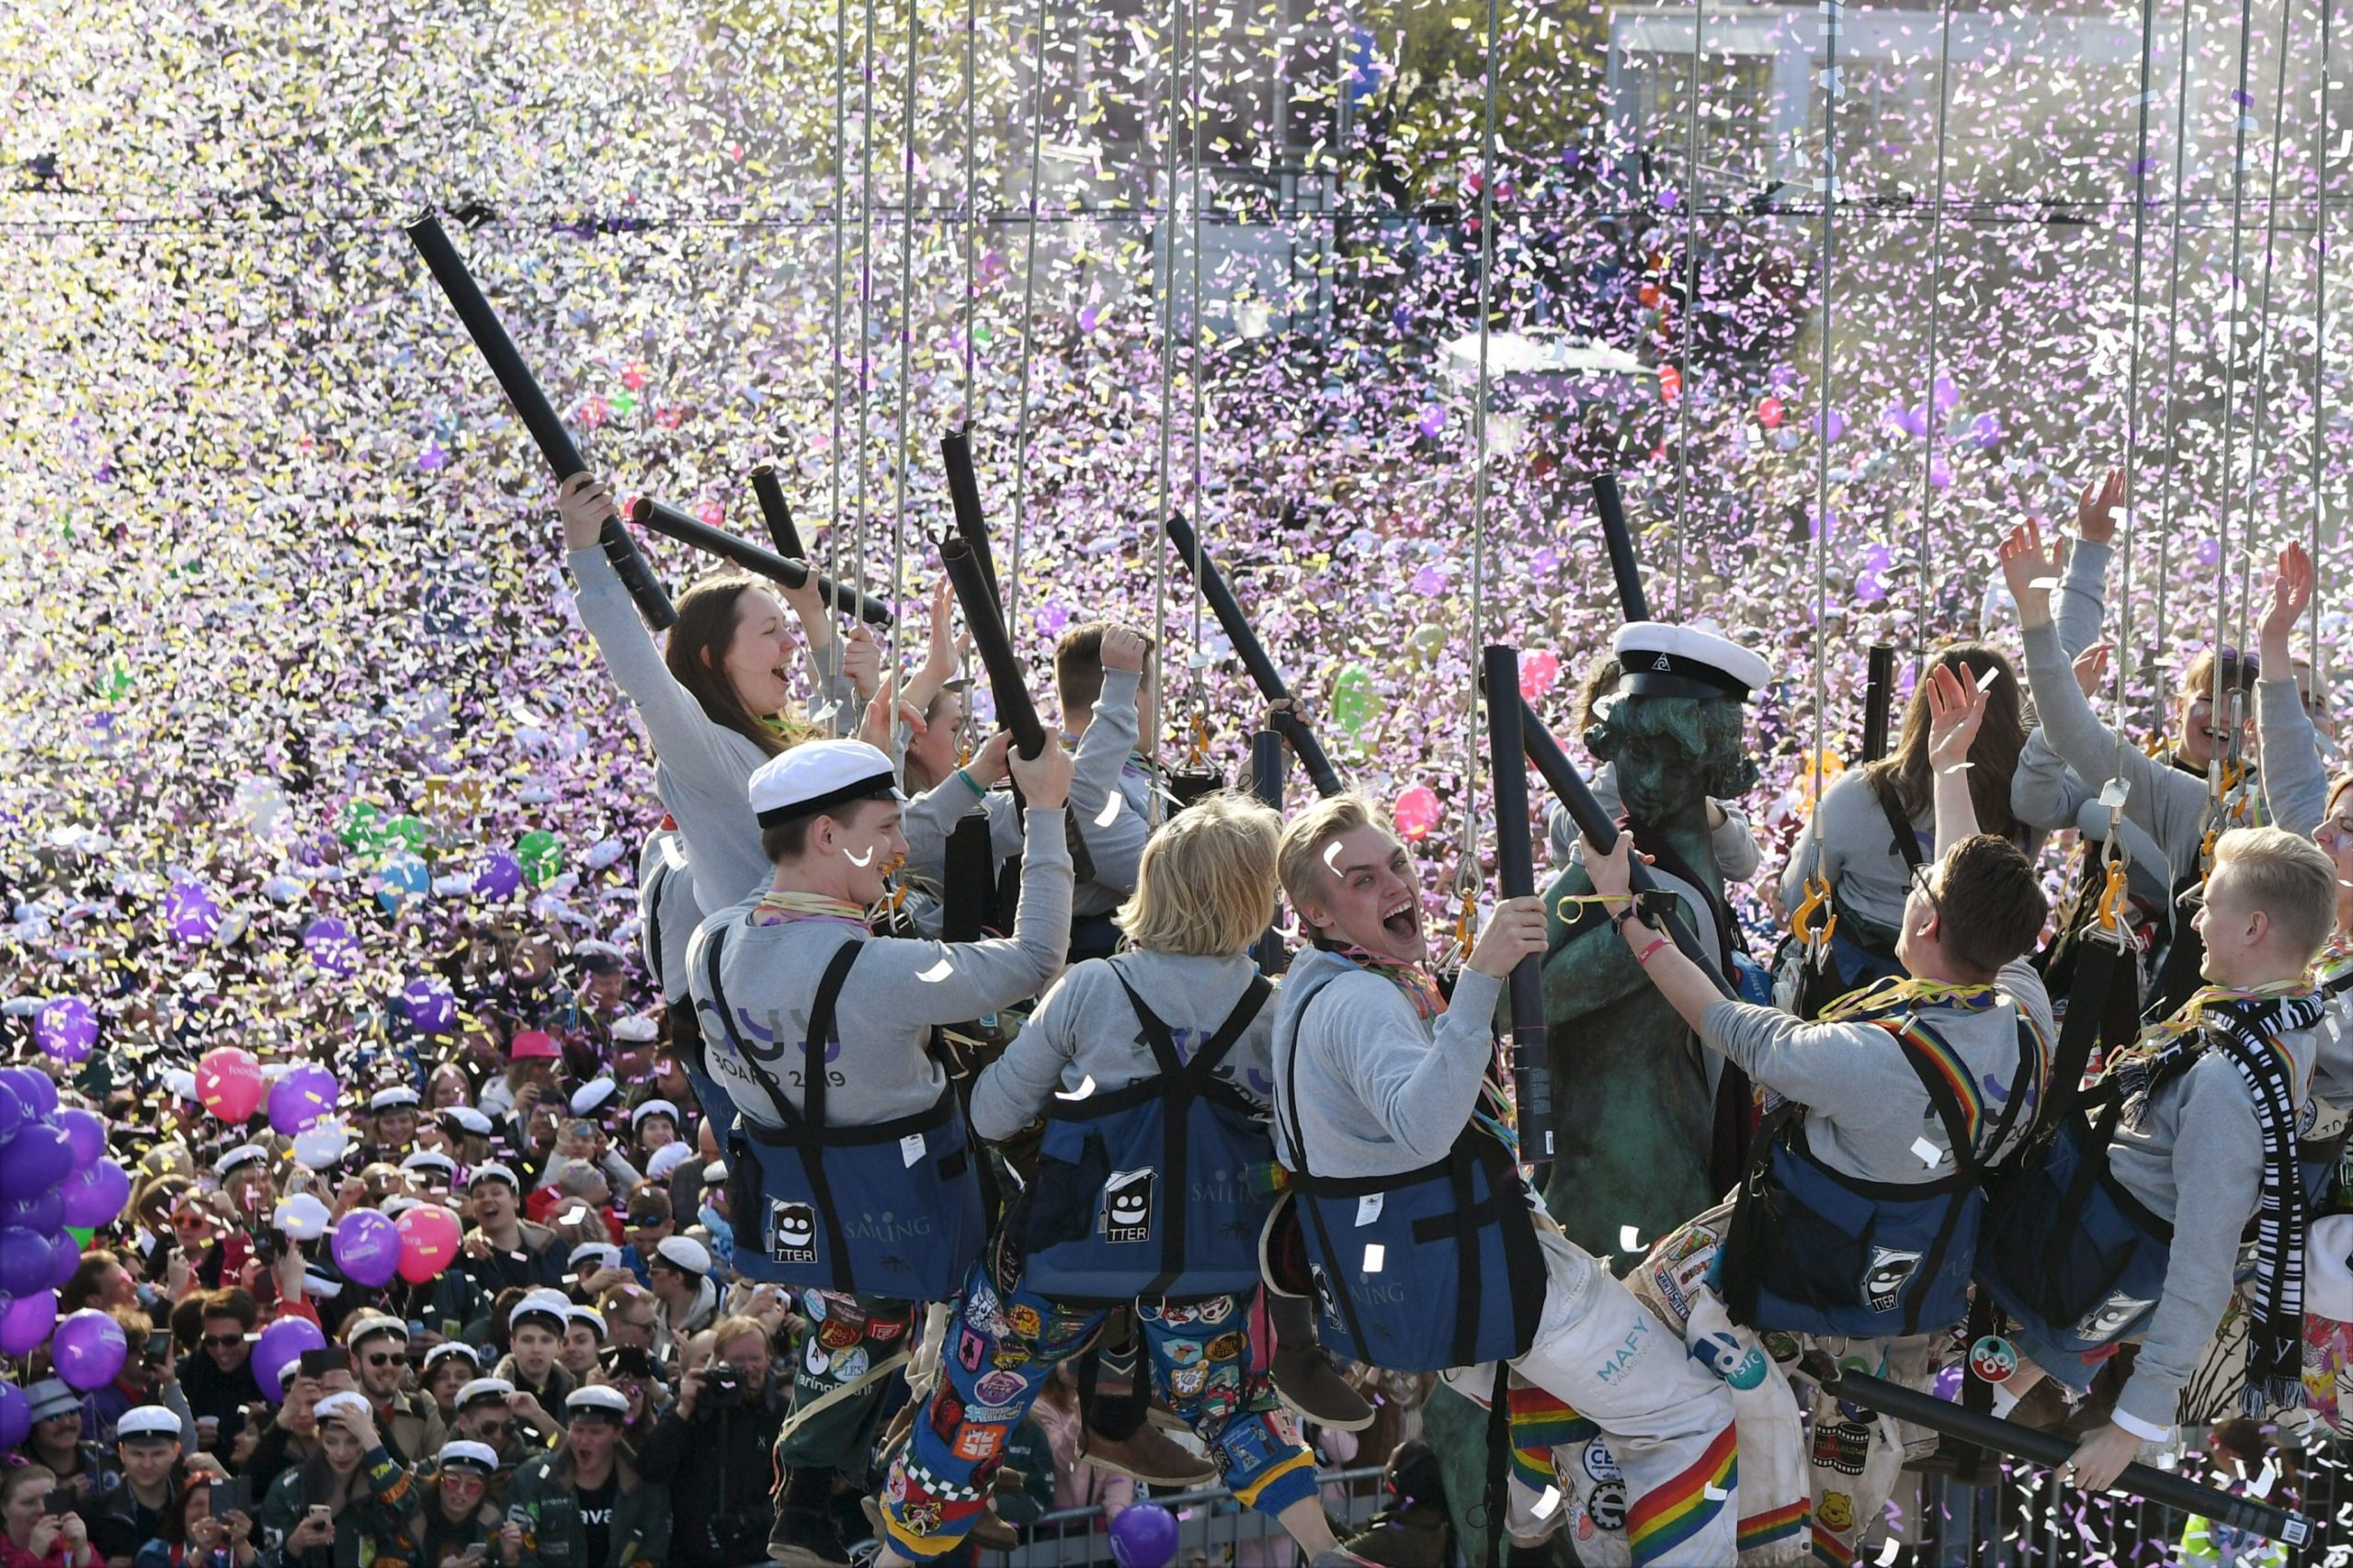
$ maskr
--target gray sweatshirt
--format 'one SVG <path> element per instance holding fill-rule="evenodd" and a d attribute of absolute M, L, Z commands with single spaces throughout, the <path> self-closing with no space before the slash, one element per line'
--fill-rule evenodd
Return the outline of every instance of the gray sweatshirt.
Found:
<path fill-rule="evenodd" d="M 1102 915 L 1116 910 L 1135 891 L 1141 855 L 1146 839 L 1153 783 L 1150 774 L 1131 762 L 1139 733 L 1137 700 L 1141 672 L 1106 668 L 1091 721 L 1076 744 L 1068 806 L 1091 860 L 1094 877 L 1074 893 L 1073 911 L 1075 915 Z"/>
<path fill-rule="evenodd" d="M 698 929 L 688 958 L 692 988 L 708 1049 L 709 1069 L 748 1120 L 770 1128 L 781 1123 L 772 1098 L 745 1061 L 721 1020 L 707 973 L 708 943 L 725 928 L 720 974 L 737 1032 L 754 1043 L 783 1039 L 783 1055 L 765 1068 L 779 1080 L 792 1107 L 801 1107 L 801 1050 L 817 989 L 835 953 L 846 940 L 866 944 L 836 1003 L 839 1048 L 832 1054 L 825 1110 L 829 1123 L 861 1126 L 922 1111 L 937 1102 L 947 1080 L 929 1051 L 931 1028 L 982 1017 L 1039 994 L 1063 963 L 1067 948 L 1071 870 L 1061 809 L 1029 812 L 1020 906 L 1014 936 L 963 945 L 913 938 L 873 938 L 860 924 L 833 919 L 789 919 L 768 926 L 751 922 L 756 897 L 715 915 Z"/>
<path fill-rule="evenodd" d="M 1887 816 L 1860 767 L 1839 774 L 1824 789 L 1813 820 L 1793 842 L 1790 859 L 1781 875 L 1779 890 L 1784 907 L 1794 909 L 1803 897 L 1803 883 L 1815 864 L 1812 839 L 1817 823 L 1824 835 L 1819 869 L 1837 895 L 1841 909 L 1892 930 L 1899 926 L 1909 884 L 1907 865 L 1899 849 Z M 1920 813 L 1911 822 L 1923 860 L 1934 860 L 1932 811 Z"/>
<path fill-rule="evenodd" d="M 1397 985 L 1326 950 L 1311 947 L 1297 955 L 1282 985 L 1272 1048 L 1278 1146 L 1285 1165 L 1298 1169 L 1299 1156 L 1289 1145 L 1288 1128 L 1295 1113 L 1313 1175 L 1337 1178 L 1400 1175 L 1431 1165 L 1448 1153 L 1477 1107 L 1481 1081 L 1495 1051 L 1493 1021 L 1505 982 L 1467 969 L 1461 974 L 1449 1007 L 1435 1020 L 1424 1020 Z M 1297 1103 L 1290 1101 L 1288 1065 L 1297 1051 Z"/>
<path fill-rule="evenodd" d="M 2231 1296 L 2242 1231 L 2258 1209 L 2264 1153 L 2256 1108 L 2231 1062 L 2211 1051 L 2188 1070 L 2150 1096 L 2136 1128 L 2120 1128 L 2109 1154 L 2110 1171 L 2136 1199 L 2174 1227 L 2164 1287 L 2117 1408 L 2153 1427 L 2169 1428 L 2175 1421 L 2179 1390 L 2200 1363 Z M 2285 1035 L 2299 1118 L 2325 1024 Z"/>
<path fill-rule="evenodd" d="M 641 849 L 637 870 L 641 941 L 647 968 L 665 1002 L 676 1004 L 688 996 L 686 956 L 688 946 L 701 918 L 681 835 L 674 828 L 650 834 Z"/>
<path fill-rule="evenodd" d="M 1091 1080 L 1094 1093 L 1114 1091 L 1160 1073 L 1121 980 L 1122 976 L 1169 1029 L 1179 1054 L 1187 1062 L 1224 1023 L 1257 972 L 1250 954 L 1211 957 L 1131 950 L 1110 960 L 1087 960 L 1070 969 L 1039 1004 L 1003 1054 L 974 1083 L 971 1103 L 972 1125 L 984 1139 L 1005 1140 L 1029 1124 L 1057 1091 L 1074 1094 Z M 1213 1074 L 1261 1107 L 1271 1099 L 1270 1049 L 1279 999 L 1270 997 L 1216 1068 Z"/>
<path fill-rule="evenodd" d="M 1726 820 L 1710 832 L 1711 846 L 1720 876 L 1726 884 L 1744 882 L 1756 874 L 1762 855 L 1745 814 L 1733 802 L 1713 801 Z M 1559 869 L 1582 860 L 1582 835 L 1564 806 L 1555 800 L 1547 810 L 1548 837 L 1552 865 Z M 1614 763 L 1602 763 L 1590 777 L 1589 786 L 1603 813 L 1614 819 L 1621 812 L 1621 801 L 1616 787 Z"/>
<path fill-rule="evenodd" d="M 767 756 L 746 736 L 710 720 L 698 699 L 673 678 L 600 545 L 568 552 L 579 614 L 614 679 L 637 710 L 655 752 L 655 791 L 676 823 L 692 869 L 698 909 L 714 912 L 757 894 L 771 880 L 772 868 L 759 850 L 759 830 L 749 804 L 748 779 Z M 841 641 L 836 637 L 823 654 L 811 655 L 817 668 L 815 710 L 839 698 L 824 695 L 837 685 Z"/>
<path fill-rule="evenodd" d="M 1700 1021 L 1700 1038 L 1762 1085 L 1807 1108 L 1803 1124 L 1808 1149 L 1827 1166 L 1846 1176 L 1874 1183 L 1917 1184 L 1952 1175 L 1951 1139 L 1904 1052 L 1888 1030 L 1870 1022 L 1803 1023 L 1779 1009 L 1722 1000 L 1710 1006 Z M 1984 1097 L 1977 1156 L 1989 1163 L 2009 1153 L 2030 1129 L 2041 1085 L 2024 1085 L 2029 1097 L 2013 1116 L 2011 1131 L 1997 1147 L 1992 1141 L 1994 1130 L 2016 1088 L 2018 1013 L 2022 1010 L 2047 1047 L 2056 1040 L 2051 1003 L 2038 973 L 2021 959 L 2005 967 L 1998 977 L 1999 998 L 1992 1007 L 1974 1012 L 1932 1007 L 1922 1015 L 1933 1033 L 1965 1060 Z"/>

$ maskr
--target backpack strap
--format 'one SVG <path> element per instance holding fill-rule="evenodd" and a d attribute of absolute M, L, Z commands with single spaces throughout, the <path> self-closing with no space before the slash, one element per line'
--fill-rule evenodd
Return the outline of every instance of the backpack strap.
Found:
<path fill-rule="evenodd" d="M 1170 1028 L 1151 1010 L 1114 960 L 1108 964 L 1125 992 L 1142 1027 L 1144 1039 L 1163 1076 L 1188 1075 L 1205 1081 L 1252 1025 L 1273 992 L 1265 976 L 1256 974 L 1231 1012 L 1216 1031 L 1203 1042 L 1188 1064 L 1176 1050 Z"/>
<path fill-rule="evenodd" d="M 767 1062 L 780 1058 L 784 1048 L 781 1040 L 776 1041 L 773 1052 L 758 1053 L 736 1027 L 733 1008 L 723 989 L 721 971 L 723 944 L 733 923 L 714 925 L 703 952 L 704 975 L 722 1029 L 752 1075 L 773 1103 L 787 1137 L 799 1137 L 804 1118 L 787 1098 L 782 1083 L 767 1069 Z"/>
<path fill-rule="evenodd" d="M 1908 871 L 1915 871 L 1925 863 L 1914 825 L 1904 815 L 1899 803 L 1883 783 L 1883 773 L 1870 778 L 1870 790 L 1894 834 L 1894 847 L 1904 860 Z"/>

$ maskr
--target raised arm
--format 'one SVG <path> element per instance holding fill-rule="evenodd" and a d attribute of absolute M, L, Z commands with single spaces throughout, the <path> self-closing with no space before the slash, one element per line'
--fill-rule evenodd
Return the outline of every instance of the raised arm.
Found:
<path fill-rule="evenodd" d="M 2311 603 L 2314 583 L 2313 563 L 2301 545 L 2291 543 L 2279 552 L 2270 602 L 2260 627 L 2260 661 L 2263 676 L 2256 687 L 2257 731 L 2261 744 L 2260 778 L 2267 808 L 2275 824 L 2300 836 L 2309 836 L 2325 815 L 2328 789 L 2327 774 L 2319 756 L 2317 735 L 2303 705 L 2293 674 L 2290 638 L 2294 623 Z"/>
<path fill-rule="evenodd" d="M 2072 660 L 2098 640 L 2104 611 L 2104 580 L 2116 528 L 2115 509 L 2123 500 L 2124 474 L 2120 468 L 2088 485 L 2078 498 L 2075 540 L 2052 609 L 2062 651 Z"/>
<path fill-rule="evenodd" d="M 1086 988 L 1097 970 L 1109 971 L 1102 960 L 1089 960 L 1063 974 L 1039 1002 L 1001 1056 L 979 1075 L 972 1087 L 969 1114 L 974 1130 L 982 1138 L 998 1142 L 1012 1137 L 1032 1122 L 1061 1083 L 1065 1069 L 1075 1056 L 1078 1042 L 1074 1023 L 1084 1003 L 1074 992 Z"/>
<path fill-rule="evenodd" d="M 1957 670 L 1940 664 L 1930 670 L 1926 689 L 1930 716 L 1928 757 L 1931 765 L 1937 854 L 1940 857 L 1979 830 L 1969 778 L 1969 753 L 1985 711 L 1986 697 L 1965 664 Z"/>
<path fill-rule="evenodd" d="M 1146 645 L 1140 635 L 1116 627 L 1106 633 L 1102 642 L 1103 686 L 1089 723 L 1077 746 L 1069 801 L 1074 819 L 1090 857 L 1097 883 L 1121 891 L 1134 888 L 1148 825 L 1141 815 L 1127 806 L 1120 787 L 1122 770 L 1136 746 L 1139 733 L 1138 696 Z"/>

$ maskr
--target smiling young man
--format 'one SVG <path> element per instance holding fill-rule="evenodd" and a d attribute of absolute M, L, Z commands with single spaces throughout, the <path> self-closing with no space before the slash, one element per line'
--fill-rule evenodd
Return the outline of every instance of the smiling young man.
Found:
<path fill-rule="evenodd" d="M 1462 1392 L 1485 1400 L 1503 1392 L 1496 1362 L 1569 1405 L 1605 1436 L 1631 1494 L 1626 1525 L 1634 1560 L 1644 1564 L 1726 1563 L 1736 1556 L 1736 1447 L 1732 1403 L 1722 1384 L 1688 1358 L 1679 1338 L 1544 1216 L 1518 1171 L 1503 1095 L 1493 1077 L 1495 1010 L 1513 966 L 1545 950 L 1546 913 L 1537 897 L 1504 900 L 1473 948 L 1449 1004 L 1428 973 L 1419 870 L 1369 799 L 1346 793 L 1313 804 L 1284 833 L 1279 860 L 1283 887 L 1311 937 L 1283 983 L 1273 1052 L 1278 1148 L 1292 1177 L 1309 1276 L 1327 1343 L 1359 1360 L 1397 1369 L 1445 1371 Z"/>
<path fill-rule="evenodd" d="M 689 945 L 690 975 L 710 1072 L 737 1107 L 740 1140 L 730 1140 L 729 1170 L 744 1194 L 734 1211 L 736 1268 L 751 1278 L 808 1288 L 809 1325 L 797 1358 L 796 1403 L 836 1395 L 823 1418 L 803 1423 L 778 1450 L 787 1471 L 771 1553 L 788 1564 L 841 1564 L 847 1557 L 828 1511 L 835 1469 L 865 1479 L 889 1370 L 906 1356 L 915 1301 L 951 1298 L 978 1254 L 983 1223 L 970 1136 L 931 1042 L 936 1028 L 987 1015 L 1039 994 L 1064 961 L 1073 876 L 1063 822 L 1072 761 L 1051 739 L 1034 760 L 1014 754 L 1010 766 L 1029 804 L 1019 910 L 1012 937 L 963 944 L 874 937 L 866 912 L 884 897 L 888 872 L 905 853 L 901 799 L 890 758 L 861 741 L 808 741 L 761 766 L 748 786 L 774 879 L 758 897 L 706 919 Z"/>

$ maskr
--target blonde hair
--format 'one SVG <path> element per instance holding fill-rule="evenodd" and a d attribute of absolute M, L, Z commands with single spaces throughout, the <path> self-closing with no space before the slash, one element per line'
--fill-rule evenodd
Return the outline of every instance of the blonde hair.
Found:
<path fill-rule="evenodd" d="M 2226 865 L 2236 868 L 2232 881 L 2242 889 L 2252 907 L 2266 914 L 2292 949 L 2307 961 L 2318 954 L 2335 927 L 2337 877 L 2334 861 L 2311 840 L 2277 827 L 2236 828 L 2222 834 L 2216 843 L 2214 867 L 2218 874 Z"/>
<path fill-rule="evenodd" d="M 1311 899 L 1322 899 L 1326 892 L 1322 857 L 1326 844 L 1338 836 L 1364 826 L 1383 824 L 1380 807 L 1370 797 L 1352 790 L 1317 800 L 1294 818 L 1284 830 L 1278 853 L 1278 867 L 1283 892 L 1296 908 Z"/>
<path fill-rule="evenodd" d="M 1227 791 L 1209 795 L 1175 815 L 1146 844 L 1140 859 L 1136 891 L 1112 917 L 1133 947 L 1145 950 L 1199 956 L 1229 956 L 1247 950 L 1264 933 L 1275 915 L 1277 847 L 1282 826 L 1277 812 L 1249 795 Z"/>

